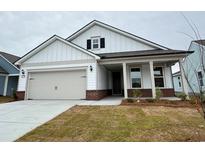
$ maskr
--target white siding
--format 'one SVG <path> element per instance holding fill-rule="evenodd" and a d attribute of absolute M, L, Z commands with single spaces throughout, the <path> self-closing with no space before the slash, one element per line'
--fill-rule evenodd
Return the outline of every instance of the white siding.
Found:
<path fill-rule="evenodd" d="M 87 63 L 83 64 L 76 64 L 62 65 L 58 65 L 38 66 L 30 66 L 32 67 L 26 66 L 27 67 L 22 66 L 21 69 L 23 69 L 25 72 L 25 76 L 23 79 L 21 75 L 19 76 L 18 91 L 25 91 L 26 89 L 27 80 L 28 72 L 31 71 L 40 71 L 49 70 L 50 68 L 51 72 L 53 70 L 59 69 L 70 70 L 78 68 L 85 68 L 87 73 L 86 74 L 87 82 L 86 84 L 87 90 L 96 90 L 96 64 L 94 63 Z M 91 65 L 93 69 L 91 73 L 90 69 L 90 67 Z"/>
<path fill-rule="evenodd" d="M 36 54 L 30 58 L 26 61 L 23 63 L 32 63 L 49 62 L 67 61 L 79 60 L 83 60 L 94 59 L 91 56 L 77 49 L 66 44 L 65 43 L 58 40 L 56 40 L 51 44 L 46 47 Z"/>
<path fill-rule="evenodd" d="M 100 90 L 104 90 L 108 89 L 108 83 L 109 85 L 108 80 L 108 73 L 107 69 L 103 66 L 101 65 L 97 65 L 97 89 Z"/>
<path fill-rule="evenodd" d="M 97 25 L 95 25 L 83 33 L 73 40 L 71 41 L 74 43 L 84 48 L 88 47 L 87 46 L 87 39 L 89 39 L 92 37 L 99 36 L 103 38 L 105 38 L 105 48 L 101 49 L 93 50 L 92 52 L 96 53 L 100 53 L 117 52 L 127 51 L 146 50 L 151 50 L 156 48 L 141 42 L 134 40 L 123 35 L 112 31 Z"/>
<path fill-rule="evenodd" d="M 173 88 L 172 75 L 171 68 L 170 67 L 166 67 L 165 65 L 164 70 L 164 78 L 165 82 L 166 86 L 165 84 L 166 88 Z"/>

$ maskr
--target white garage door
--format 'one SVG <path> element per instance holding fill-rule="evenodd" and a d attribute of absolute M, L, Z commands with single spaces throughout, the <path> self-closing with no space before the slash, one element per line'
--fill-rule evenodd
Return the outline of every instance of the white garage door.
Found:
<path fill-rule="evenodd" d="M 85 99 L 86 83 L 86 72 L 83 70 L 76 70 L 74 71 L 66 71 L 46 72 L 41 72 L 29 73 L 28 95 L 28 99 Z"/>

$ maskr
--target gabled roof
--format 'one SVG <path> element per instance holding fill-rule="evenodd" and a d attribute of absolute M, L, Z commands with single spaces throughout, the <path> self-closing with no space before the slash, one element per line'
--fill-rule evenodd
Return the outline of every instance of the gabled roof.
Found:
<path fill-rule="evenodd" d="M 37 53 L 42 49 L 44 48 L 52 43 L 57 40 L 64 42 L 64 43 L 69 45 L 85 53 L 86 53 L 91 56 L 96 57 L 94 58 L 99 59 L 100 57 L 93 53 L 77 45 L 66 40 L 59 36 L 55 35 L 54 35 L 48 39 L 32 50 L 23 56 L 22 58 L 15 62 L 16 65 L 20 65 L 20 64 L 28 59 Z"/>
<path fill-rule="evenodd" d="M 195 40 L 191 42 L 196 42 L 198 44 L 205 46 L 205 39 L 203 40 Z"/>
<path fill-rule="evenodd" d="M 98 54 L 101 58 L 102 59 L 120 58 L 135 57 L 150 56 L 163 55 L 180 54 L 190 54 L 194 52 L 194 51 L 177 50 L 143 50 L 141 51 L 132 51 L 120 52 L 110 53 L 106 53 Z"/>
<path fill-rule="evenodd" d="M 146 44 L 148 44 L 154 47 L 165 50 L 166 50 L 170 49 L 166 47 L 153 42 L 145 39 L 141 37 L 135 35 L 125 31 L 112 26 L 96 20 L 93 20 L 93 21 L 89 23 L 83 27 L 79 30 L 74 33 L 65 40 L 67 40 L 71 41 L 82 33 L 90 28 L 95 25 L 98 25 L 105 28 L 118 33 L 131 38 L 138 41 L 142 42 Z"/>
<path fill-rule="evenodd" d="M 19 59 L 21 58 L 19 57 L 8 53 L 2 52 L 0 50 L 0 55 L 1 55 L 11 63 L 13 63 Z"/>

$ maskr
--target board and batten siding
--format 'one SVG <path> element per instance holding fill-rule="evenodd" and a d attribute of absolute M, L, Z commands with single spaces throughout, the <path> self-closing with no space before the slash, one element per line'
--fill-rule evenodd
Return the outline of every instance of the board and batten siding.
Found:
<path fill-rule="evenodd" d="M 92 37 L 100 36 L 101 38 L 105 38 L 105 48 L 92 50 L 91 51 L 95 53 L 99 53 L 118 52 L 129 51 L 144 50 L 148 50 L 157 49 L 153 47 L 141 42 L 128 37 L 113 31 L 107 29 L 98 25 L 95 25 L 71 41 L 74 43 L 84 48 L 88 47 L 87 46 L 87 39 L 89 39 Z"/>
<path fill-rule="evenodd" d="M 77 49 L 66 44 L 65 43 L 58 40 L 56 40 L 51 44 L 43 49 L 39 52 L 30 58 L 26 61 L 24 62 L 25 64 L 30 63 L 50 62 L 66 61 L 81 60 L 86 60 L 93 59 L 93 57 L 87 54 L 82 52 Z"/>
<path fill-rule="evenodd" d="M 59 69 L 60 70 L 62 69 L 67 71 L 71 70 L 80 69 L 86 69 L 86 73 L 87 83 L 86 81 L 87 90 L 95 90 L 96 88 L 96 63 L 95 58 L 85 53 L 58 40 L 56 40 L 51 44 L 46 47 L 34 55 L 26 61 L 21 65 L 21 70 L 23 69 L 25 73 L 25 74 L 24 78 L 21 73 L 23 72 L 21 71 L 19 78 L 18 87 L 18 91 L 25 91 L 26 89 L 28 74 L 28 72 L 35 71 L 45 71 L 50 70 L 50 71 Z M 92 65 L 92 71 L 89 70 Z"/>

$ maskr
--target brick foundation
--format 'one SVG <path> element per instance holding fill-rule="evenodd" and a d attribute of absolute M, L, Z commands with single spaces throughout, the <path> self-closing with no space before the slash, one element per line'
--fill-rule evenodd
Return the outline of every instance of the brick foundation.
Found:
<path fill-rule="evenodd" d="M 165 88 L 161 89 L 162 93 L 162 96 L 165 97 L 174 97 L 175 96 L 174 89 L 172 88 L 168 88 L 164 89 Z M 142 95 L 141 97 L 152 97 L 152 90 L 150 89 L 138 89 L 141 91 Z M 132 97 L 133 95 L 133 90 L 135 89 L 128 89 L 128 97 Z"/>
<path fill-rule="evenodd" d="M 25 95 L 25 91 L 16 91 L 17 100 L 24 100 Z"/>
<path fill-rule="evenodd" d="M 99 100 L 103 98 L 112 94 L 112 90 L 86 90 L 86 99 L 89 100 Z"/>

